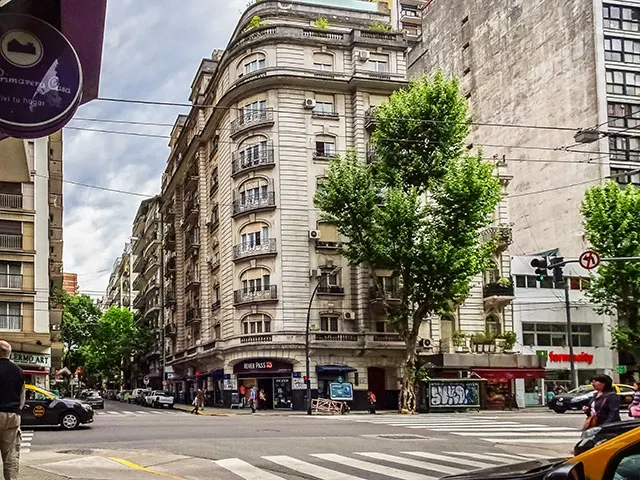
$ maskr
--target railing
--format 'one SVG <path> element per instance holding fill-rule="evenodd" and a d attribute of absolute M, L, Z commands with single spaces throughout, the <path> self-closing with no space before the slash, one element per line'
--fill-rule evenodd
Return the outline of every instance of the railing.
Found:
<path fill-rule="evenodd" d="M 248 128 L 251 128 L 263 124 L 274 122 L 273 110 L 271 107 L 263 110 L 250 110 L 244 113 L 238 118 L 231 123 L 230 132 L 232 136 Z"/>
<path fill-rule="evenodd" d="M 391 33 L 379 32 L 365 31 L 361 31 L 359 35 L 362 38 L 370 39 L 374 40 L 395 41 L 398 39 L 397 34 Z"/>
<path fill-rule="evenodd" d="M 494 226 L 490 226 L 484 229 L 480 234 L 480 240 L 483 242 L 487 242 L 491 241 L 495 239 L 502 248 L 508 247 L 512 243 L 513 237 L 513 233 L 511 225 L 496 225 Z"/>
<path fill-rule="evenodd" d="M 22 330 L 22 315 L 12 315 L 0 314 L 0 330 Z"/>
<path fill-rule="evenodd" d="M 17 209 L 23 209 L 23 198 L 21 194 L 10 194 L 0 193 L 0 208 Z"/>
<path fill-rule="evenodd" d="M 420 18 L 420 14 L 417 10 L 409 9 L 402 9 L 400 15 L 401 19 L 403 17 L 412 17 L 418 19 Z"/>
<path fill-rule="evenodd" d="M 333 40 L 337 40 L 341 41 L 344 40 L 344 34 L 335 32 L 329 32 L 317 30 L 303 30 L 303 37 L 320 38 Z"/>
<path fill-rule="evenodd" d="M 320 160 L 331 160 L 337 158 L 338 155 L 335 153 L 328 153 L 316 151 L 314 149 L 313 154 L 313 159 Z"/>
<path fill-rule="evenodd" d="M 146 267 L 146 260 L 144 256 L 143 255 L 139 255 L 133 265 L 133 271 L 139 273 L 144 271 Z"/>
<path fill-rule="evenodd" d="M 344 293 L 344 287 L 335 285 L 322 285 L 318 287 L 317 293 L 320 294 L 324 294 L 343 295 Z"/>
<path fill-rule="evenodd" d="M 240 152 L 234 152 L 233 156 L 232 171 L 234 175 L 241 172 L 246 171 L 263 166 L 275 165 L 274 154 L 274 149 L 271 147 L 259 151 L 257 155 L 250 158 L 241 158 Z"/>
<path fill-rule="evenodd" d="M 370 300 L 374 301 L 378 300 L 382 301 L 383 300 L 401 300 L 402 296 L 401 295 L 401 289 L 396 287 L 389 290 L 386 290 L 383 292 L 373 286 L 370 290 Z"/>
<path fill-rule="evenodd" d="M 199 278 L 194 276 L 188 276 L 186 279 L 186 289 L 188 289 L 199 286 L 201 282 Z"/>
<path fill-rule="evenodd" d="M 273 340 L 273 336 L 269 334 L 264 335 L 252 335 L 244 336 L 240 337 L 240 344 L 266 343 L 271 343 Z"/>
<path fill-rule="evenodd" d="M 0 248 L 17 249 L 23 249 L 22 235 L 6 234 L 0 234 Z"/>
<path fill-rule="evenodd" d="M 312 117 L 315 118 L 338 118 L 340 117 L 339 113 L 334 111 L 332 112 L 319 111 L 313 110 L 312 113 Z"/>
<path fill-rule="evenodd" d="M 220 309 L 221 305 L 221 301 L 219 300 L 212 302 L 212 310 L 215 311 L 219 309 Z"/>
<path fill-rule="evenodd" d="M 331 342 L 358 342 L 359 338 L 358 334 L 340 333 L 314 333 L 314 341 Z"/>
<path fill-rule="evenodd" d="M 496 283 L 491 283 L 484 286 L 483 292 L 484 294 L 484 298 L 495 296 L 500 297 L 514 297 L 514 287 L 512 283 L 509 285 L 503 285 Z"/>
<path fill-rule="evenodd" d="M 200 246 L 200 242 L 199 238 L 192 238 L 188 236 L 185 239 L 185 249 L 188 250 L 192 248 L 199 248 Z"/>
<path fill-rule="evenodd" d="M 365 113 L 365 128 L 368 129 L 375 129 L 376 125 L 376 108 L 377 107 L 373 106 L 367 109 Z"/>
<path fill-rule="evenodd" d="M 172 305 L 176 303 L 176 297 L 175 293 L 170 291 L 165 294 L 165 303 L 168 305 Z"/>
<path fill-rule="evenodd" d="M 185 183 L 185 188 L 184 186 L 185 191 L 189 191 L 194 190 L 196 186 L 197 187 L 199 180 L 199 176 L 195 175 L 190 175 L 187 179 Z"/>
<path fill-rule="evenodd" d="M 193 323 L 201 321 L 201 312 L 199 307 L 197 308 L 191 308 L 187 310 L 186 315 L 186 322 L 189 323 Z"/>
<path fill-rule="evenodd" d="M 338 249 L 341 245 L 341 243 L 337 241 L 329 241 L 317 240 L 315 244 L 317 249 L 332 249 L 330 250 Z"/>
<path fill-rule="evenodd" d="M 11 289 L 22 289 L 23 283 L 23 275 L 19 274 L 0 274 L 0 288 Z"/>
<path fill-rule="evenodd" d="M 238 259 L 268 254 L 273 254 L 277 252 L 276 239 L 269 239 L 267 242 L 260 245 L 246 245 L 241 244 L 239 245 L 235 245 L 233 249 L 233 258 L 234 260 Z"/>
<path fill-rule="evenodd" d="M 233 202 L 233 214 L 235 215 L 264 208 L 275 207 L 275 192 L 268 192 L 266 195 L 250 196 L 243 201 L 241 200 L 237 200 Z"/>
<path fill-rule="evenodd" d="M 372 342 L 393 343 L 404 343 L 404 342 L 398 333 L 373 333 L 372 336 Z"/>
<path fill-rule="evenodd" d="M 238 290 L 234 291 L 234 303 L 237 304 L 254 302 L 259 301 L 277 300 L 277 286 L 272 285 L 264 289 L 257 291 L 252 291 Z"/>

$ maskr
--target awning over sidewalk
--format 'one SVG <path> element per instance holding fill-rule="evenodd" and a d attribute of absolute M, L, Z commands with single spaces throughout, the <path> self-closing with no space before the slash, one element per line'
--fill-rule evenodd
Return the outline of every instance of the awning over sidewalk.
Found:
<path fill-rule="evenodd" d="M 321 374 L 344 374 L 357 371 L 358 370 L 347 365 L 316 365 L 316 373 Z"/>
<path fill-rule="evenodd" d="M 542 368 L 474 368 L 472 371 L 481 377 L 490 380 L 506 381 L 514 379 L 538 379 L 545 378 L 546 370 Z"/>

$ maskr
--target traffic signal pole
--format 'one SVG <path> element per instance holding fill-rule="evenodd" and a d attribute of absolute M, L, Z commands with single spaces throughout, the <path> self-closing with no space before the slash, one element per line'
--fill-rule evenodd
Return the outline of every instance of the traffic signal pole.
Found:
<path fill-rule="evenodd" d="M 576 372 L 575 363 L 573 339 L 570 303 L 569 290 L 569 283 L 565 277 L 564 281 L 565 303 L 566 317 L 568 336 L 568 343 L 570 362 L 570 376 L 572 389 L 576 389 L 578 385 L 577 370 Z"/>

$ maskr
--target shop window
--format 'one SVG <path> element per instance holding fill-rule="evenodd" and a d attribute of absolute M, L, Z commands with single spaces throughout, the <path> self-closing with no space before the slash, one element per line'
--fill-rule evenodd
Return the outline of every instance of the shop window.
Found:
<path fill-rule="evenodd" d="M 328 332 L 339 332 L 339 320 L 337 316 L 321 316 L 320 321 L 321 325 L 320 327 L 321 331 Z"/>

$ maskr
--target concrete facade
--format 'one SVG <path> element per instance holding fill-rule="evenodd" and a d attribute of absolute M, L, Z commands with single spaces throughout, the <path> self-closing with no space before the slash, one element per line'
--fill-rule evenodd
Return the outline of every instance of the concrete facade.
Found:
<path fill-rule="evenodd" d="M 131 272 L 135 259 L 132 253 L 132 243 L 126 243 L 122 255 L 115 260 L 109 280 L 106 293 L 102 300 L 102 308 L 106 310 L 112 307 L 127 308 L 133 311 L 133 304 L 138 292 L 134 288 L 132 281 L 135 283 L 137 275 Z"/>

